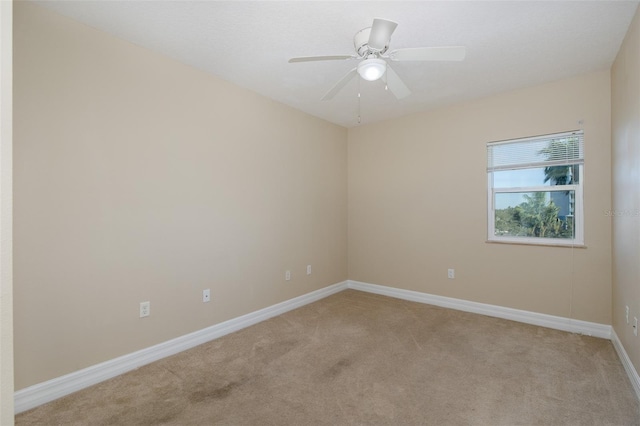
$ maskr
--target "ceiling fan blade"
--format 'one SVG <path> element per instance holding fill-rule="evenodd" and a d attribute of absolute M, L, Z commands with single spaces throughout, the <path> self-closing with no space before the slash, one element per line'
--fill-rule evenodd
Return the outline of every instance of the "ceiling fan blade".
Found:
<path fill-rule="evenodd" d="M 301 57 L 297 57 L 289 59 L 288 63 L 307 62 L 317 61 L 338 60 L 343 60 L 354 59 L 357 57 L 354 55 L 334 55 L 332 56 L 321 56 Z"/>
<path fill-rule="evenodd" d="M 401 99 L 406 97 L 410 95 L 411 91 L 409 89 L 404 83 L 393 69 L 387 64 L 386 71 L 386 80 L 387 88 L 394 94 L 397 99 Z"/>
<path fill-rule="evenodd" d="M 349 81 L 357 75 L 356 68 L 354 68 L 351 70 L 338 81 L 330 91 L 326 93 L 322 99 L 323 101 L 332 99 Z"/>
<path fill-rule="evenodd" d="M 431 47 L 409 48 L 398 49 L 389 53 L 388 58 L 394 61 L 463 61 L 466 55 L 466 48 L 463 46 L 446 46 L 444 47 Z"/>
<path fill-rule="evenodd" d="M 396 22 L 379 18 L 375 18 L 372 25 L 368 42 L 369 48 L 379 51 L 382 51 L 388 44 L 392 34 L 395 30 L 398 24 Z"/>

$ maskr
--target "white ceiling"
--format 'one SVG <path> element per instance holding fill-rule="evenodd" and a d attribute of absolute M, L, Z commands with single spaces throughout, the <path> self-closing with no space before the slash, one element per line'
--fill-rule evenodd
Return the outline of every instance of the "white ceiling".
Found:
<path fill-rule="evenodd" d="M 613 62 L 638 5 L 638 1 L 376 1 L 288 1 L 49 1 L 37 2 L 52 10 L 136 44 L 163 54 L 313 115 L 347 127 L 357 126 L 359 111 L 363 123 L 370 123 L 456 102 L 608 68 Z M 415 62 L 393 63 L 393 67 L 413 93 L 405 99 L 396 100 L 391 93 L 384 90 L 384 83 L 353 80 L 331 101 L 320 101 L 321 97 L 356 64 L 356 60 L 299 63 L 289 64 L 288 58 L 299 56 L 354 54 L 353 37 L 358 30 L 370 26 L 374 16 L 399 22 L 391 39 L 390 50 L 409 47 L 452 45 L 466 45 L 467 55 L 464 62 Z M 357 97 L 359 83 L 361 94 L 360 107 Z"/>

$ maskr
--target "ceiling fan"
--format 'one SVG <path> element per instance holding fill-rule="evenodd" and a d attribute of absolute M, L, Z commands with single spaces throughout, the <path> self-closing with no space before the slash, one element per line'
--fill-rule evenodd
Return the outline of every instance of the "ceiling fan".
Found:
<path fill-rule="evenodd" d="M 368 81 L 375 81 L 386 75 L 385 79 L 387 87 L 399 100 L 408 96 L 411 92 L 394 70 L 390 66 L 387 61 L 462 61 L 465 57 L 466 49 L 462 46 L 425 47 L 396 49 L 388 52 L 390 39 L 398 24 L 393 21 L 379 18 L 375 18 L 371 27 L 365 28 L 356 33 L 354 37 L 354 46 L 357 54 L 343 55 L 300 57 L 291 58 L 288 63 L 334 60 L 344 60 L 357 59 L 361 60 L 356 67 L 351 70 L 336 83 L 324 96 L 321 100 L 330 100 L 351 80 L 357 75 Z"/>

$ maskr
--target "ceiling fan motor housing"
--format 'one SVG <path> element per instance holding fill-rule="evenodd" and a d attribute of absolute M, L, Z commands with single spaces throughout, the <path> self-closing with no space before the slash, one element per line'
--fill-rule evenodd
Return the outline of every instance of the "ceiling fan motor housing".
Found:
<path fill-rule="evenodd" d="M 364 58 L 371 54 L 382 54 L 386 52 L 388 48 L 388 42 L 382 50 L 376 51 L 370 48 L 368 44 L 370 36 L 371 27 L 367 27 L 357 32 L 354 37 L 354 46 L 356 51 L 359 56 Z"/>

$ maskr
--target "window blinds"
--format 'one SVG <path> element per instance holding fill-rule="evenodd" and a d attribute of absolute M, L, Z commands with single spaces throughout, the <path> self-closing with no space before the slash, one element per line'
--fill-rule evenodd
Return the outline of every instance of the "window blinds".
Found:
<path fill-rule="evenodd" d="M 487 150 L 488 163 L 487 168 L 488 172 L 503 170 L 507 170 L 564 165 L 584 164 L 584 143 L 583 131 L 568 132 L 515 140 L 487 143 Z"/>

